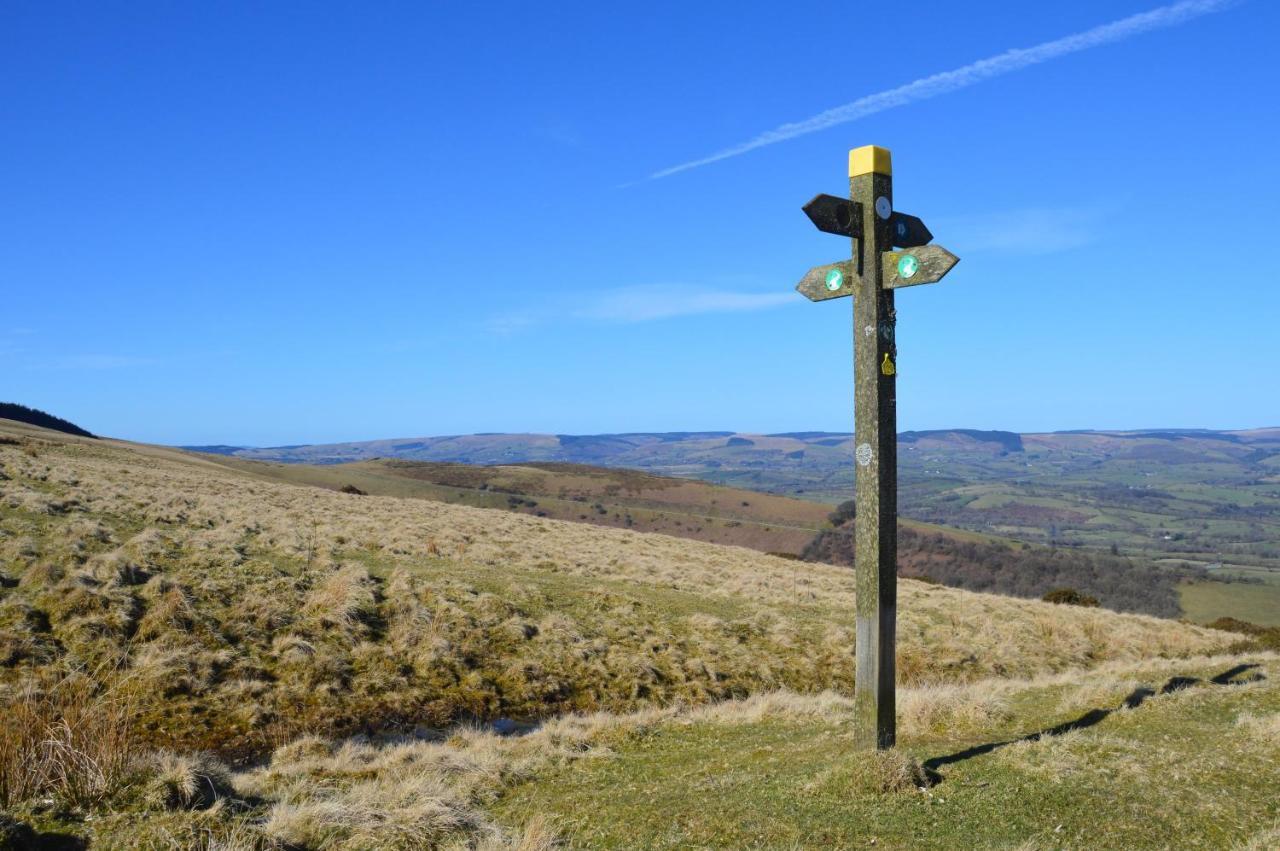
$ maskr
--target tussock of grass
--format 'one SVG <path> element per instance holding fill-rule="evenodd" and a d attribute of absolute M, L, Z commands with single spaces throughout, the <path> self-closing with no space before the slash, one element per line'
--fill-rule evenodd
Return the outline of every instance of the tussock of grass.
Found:
<path fill-rule="evenodd" d="M 1275 748 L 1280 747 L 1280 712 L 1262 715 L 1257 715 L 1250 713 L 1244 713 L 1237 720 L 1237 724 L 1248 736 L 1261 745 Z"/>
<path fill-rule="evenodd" d="M 99 678 L 79 672 L 59 679 L 46 675 L 27 680 L 15 693 L 0 694 L 4 722 L 0 726 L 0 806 L 6 807 L 48 794 L 76 806 L 93 806 L 117 789 L 132 769 L 140 748 L 130 729 L 132 710 L 127 693 L 102 689 Z"/>
<path fill-rule="evenodd" d="M 821 792 L 838 796 L 857 794 L 887 795 L 924 791 L 932 782 L 918 759 L 897 749 L 864 753 L 860 759 L 849 761 L 825 771 L 805 790 L 814 793 Z"/>
<path fill-rule="evenodd" d="M 1233 846 L 1233 851 L 1273 851 L 1280 846 L 1280 819 L 1275 825 L 1252 836 L 1240 844 Z"/>
<path fill-rule="evenodd" d="M 214 805 L 219 799 L 229 797 L 232 793 L 230 770 L 222 762 L 207 754 L 182 755 L 169 752 L 158 752 L 150 756 L 146 768 L 149 775 L 144 794 L 146 802 L 154 807 L 164 809 L 203 809 Z"/>
<path fill-rule="evenodd" d="M 492 846 L 510 839 L 481 810 L 505 785 L 523 778 L 535 757 L 545 760 L 562 749 L 548 737 L 539 742 L 504 739 L 493 734 L 464 729 L 444 741 L 413 741 L 381 744 L 359 740 L 332 742 L 306 736 L 277 750 L 268 766 L 237 778 L 237 787 L 243 792 L 273 801 L 262 832 L 275 841 L 302 847 L 392 849 L 435 847 L 446 839 L 467 836 L 484 839 Z M 520 839 L 535 848 L 546 828 L 540 821 L 530 827 Z"/>

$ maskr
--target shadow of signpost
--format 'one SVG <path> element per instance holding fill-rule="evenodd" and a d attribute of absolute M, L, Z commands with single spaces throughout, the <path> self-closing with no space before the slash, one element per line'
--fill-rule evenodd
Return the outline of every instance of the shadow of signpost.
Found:
<path fill-rule="evenodd" d="M 1224 685 L 1239 685 L 1266 679 L 1262 674 L 1256 672 L 1249 678 L 1237 679 L 1240 675 L 1258 668 L 1259 664 L 1239 664 L 1205 681 L 1194 677 L 1177 676 L 1170 678 L 1158 691 L 1147 687 L 1140 687 L 1128 695 L 1119 707 L 1108 709 L 1092 709 L 1075 719 L 1021 737 L 978 745 L 948 755 L 931 758 L 923 763 L 933 782 L 941 782 L 942 776 L 936 772 L 942 767 L 990 753 L 1000 748 L 1021 742 L 1033 742 L 1094 726 L 1119 709 L 1135 709 L 1141 706 L 1147 698 L 1160 694 L 1168 694 L 1201 684 Z"/>

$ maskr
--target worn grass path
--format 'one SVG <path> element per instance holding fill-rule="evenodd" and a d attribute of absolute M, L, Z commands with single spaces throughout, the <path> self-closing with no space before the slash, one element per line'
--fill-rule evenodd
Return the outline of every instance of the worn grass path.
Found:
<path fill-rule="evenodd" d="M 572 847 L 589 848 L 1269 848 L 1280 847 L 1280 663 L 1274 655 L 1168 665 L 1031 685 L 1009 695 L 1005 716 L 951 733 L 916 730 L 905 736 L 902 749 L 933 772 L 935 784 L 926 790 L 880 793 L 867 757 L 853 750 L 846 720 L 767 717 L 745 723 L 706 721 L 665 725 L 599 759 L 580 760 L 513 790 L 498 807 L 501 816 L 518 821 L 533 811 L 550 815 Z"/>

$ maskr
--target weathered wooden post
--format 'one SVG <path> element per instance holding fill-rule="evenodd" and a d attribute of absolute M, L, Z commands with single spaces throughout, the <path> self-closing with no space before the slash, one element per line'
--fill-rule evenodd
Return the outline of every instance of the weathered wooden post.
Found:
<path fill-rule="evenodd" d="M 894 746 L 896 736 L 895 693 L 897 494 L 896 380 L 897 372 L 895 288 L 939 281 L 959 260 L 941 247 L 926 245 L 933 237 L 920 219 L 893 211 L 891 156 L 887 149 L 869 145 L 849 151 L 850 199 L 820 194 L 802 208 L 819 230 L 853 238 L 852 260 L 810 269 L 796 289 L 814 302 L 853 295 L 855 403 L 855 538 L 856 635 L 855 738 L 860 747 L 884 749 Z"/>

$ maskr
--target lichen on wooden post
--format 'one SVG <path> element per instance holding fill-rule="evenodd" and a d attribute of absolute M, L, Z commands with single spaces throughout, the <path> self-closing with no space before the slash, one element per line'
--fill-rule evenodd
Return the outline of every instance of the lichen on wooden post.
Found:
<path fill-rule="evenodd" d="M 892 180 L 889 151 L 857 149 L 850 155 L 850 197 L 863 210 L 862 240 L 854 240 L 853 250 L 861 271 L 853 301 L 855 413 L 855 538 L 856 630 L 855 741 L 864 748 L 889 748 L 895 744 L 896 524 L 896 366 L 894 290 L 882 287 L 885 253 L 891 248 Z"/>

